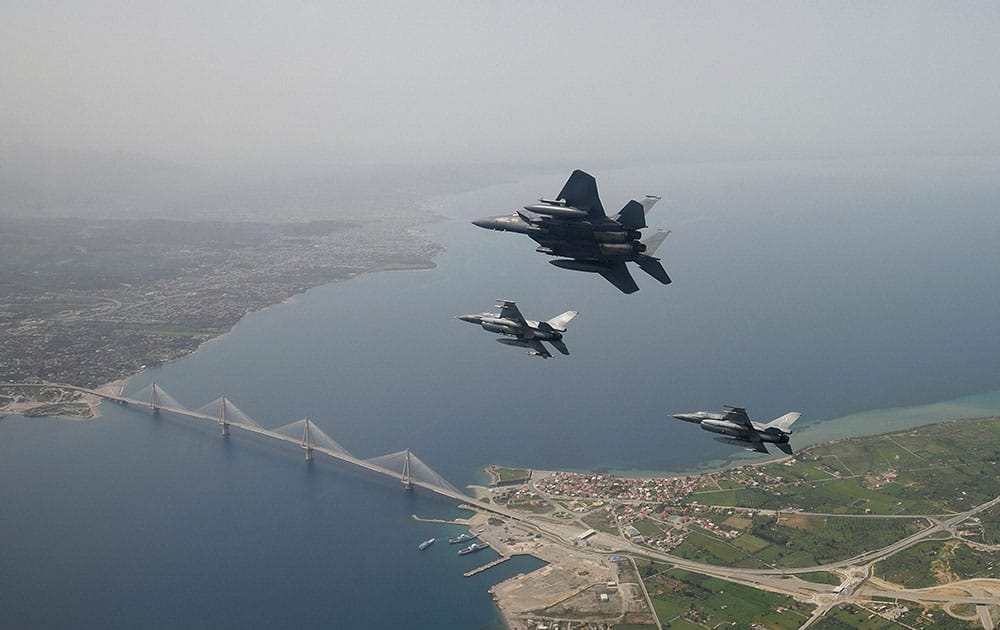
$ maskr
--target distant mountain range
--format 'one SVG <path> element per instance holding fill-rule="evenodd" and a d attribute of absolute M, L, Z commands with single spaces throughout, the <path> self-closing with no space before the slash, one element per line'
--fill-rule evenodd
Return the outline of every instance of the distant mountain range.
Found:
<path fill-rule="evenodd" d="M 204 170 L 152 158 L 143 155 L 119 152 L 107 153 L 25 145 L 0 146 L 0 214 L 20 216 L 145 217 L 186 214 L 199 206 L 203 208 L 216 193 L 220 184 L 219 177 Z"/>
<path fill-rule="evenodd" d="M 261 159 L 235 164 L 224 164 L 216 171 L 125 152 L 103 152 L 14 144 L 0 147 L 0 216 L 262 220 L 308 220 L 370 213 L 389 214 L 414 211 L 413 201 L 421 197 L 479 187 L 538 170 L 539 166 L 528 164 L 428 165 L 424 166 L 331 164 L 312 155 L 283 156 L 279 159 Z"/>

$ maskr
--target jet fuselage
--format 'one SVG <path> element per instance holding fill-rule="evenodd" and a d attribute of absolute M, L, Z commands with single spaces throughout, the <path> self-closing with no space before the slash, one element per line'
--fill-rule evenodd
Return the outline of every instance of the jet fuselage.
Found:
<path fill-rule="evenodd" d="M 706 419 L 701 421 L 700 425 L 703 430 L 726 435 L 741 439 L 752 440 L 750 431 L 733 422 L 719 419 Z M 759 437 L 760 441 L 781 444 L 789 442 L 789 436 L 784 433 L 777 433 L 764 430 L 762 431 L 755 431 Z"/>
<path fill-rule="evenodd" d="M 674 414 L 675 419 L 698 424 L 703 430 L 728 436 L 736 440 L 752 443 L 758 441 L 781 445 L 788 444 L 790 432 L 775 426 L 763 426 L 755 425 L 746 418 L 744 424 L 727 419 L 727 414 L 721 414 L 702 411 L 697 412 Z M 799 417 L 796 412 L 795 418 Z"/>
<path fill-rule="evenodd" d="M 482 314 L 458 316 L 460 320 L 481 325 L 484 330 L 509 336 L 525 339 L 534 339 L 546 341 L 562 339 L 562 333 L 555 330 L 543 330 L 539 328 L 538 322 L 530 320 L 526 321 L 527 326 L 523 326 L 519 321 L 498 317 L 492 313 L 480 313 Z"/>
<path fill-rule="evenodd" d="M 639 241 L 641 234 L 638 230 L 630 229 L 611 219 L 596 222 L 586 219 L 564 220 L 560 217 L 544 217 L 523 212 L 513 214 L 489 217 L 473 221 L 474 225 L 487 229 L 525 234 L 540 244 L 536 251 L 547 255 L 584 260 L 608 262 L 616 261 L 627 262 L 635 261 L 639 255 L 645 252 L 646 246 Z"/>

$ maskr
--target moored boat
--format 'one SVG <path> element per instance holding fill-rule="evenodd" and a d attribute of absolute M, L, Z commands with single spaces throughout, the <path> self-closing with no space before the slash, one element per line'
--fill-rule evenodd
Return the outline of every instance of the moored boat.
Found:
<path fill-rule="evenodd" d="M 490 547 L 489 543 L 485 542 L 479 543 L 474 543 L 458 551 L 458 555 L 464 555 L 478 551 Z"/>

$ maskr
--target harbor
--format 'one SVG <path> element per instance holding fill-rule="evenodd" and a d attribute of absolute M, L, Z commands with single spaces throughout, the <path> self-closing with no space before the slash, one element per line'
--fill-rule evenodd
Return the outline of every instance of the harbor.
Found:
<path fill-rule="evenodd" d="M 510 560 L 511 556 L 501 556 L 494 560 L 464 573 L 464 577 L 471 577 L 492 568 Z"/>

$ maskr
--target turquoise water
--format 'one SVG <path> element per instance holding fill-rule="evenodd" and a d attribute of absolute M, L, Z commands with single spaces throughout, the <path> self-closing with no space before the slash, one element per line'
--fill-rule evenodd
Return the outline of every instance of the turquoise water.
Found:
<path fill-rule="evenodd" d="M 375 274 L 311 290 L 294 301 L 248 316 L 227 335 L 188 358 L 134 377 L 125 391 L 135 392 L 154 380 L 192 409 L 224 393 L 262 425 L 273 428 L 307 415 L 357 457 L 371 457 L 408 448 L 458 487 L 481 479 L 481 466 L 496 463 L 540 468 L 685 471 L 740 454 L 669 414 L 739 403 L 764 420 L 794 409 L 804 414 L 794 438 L 805 444 L 857 430 L 876 434 L 913 418 L 913 410 L 860 415 L 864 410 L 929 404 L 997 390 L 1000 383 L 997 271 L 1000 267 L 997 163 L 959 161 L 894 164 L 854 162 L 676 166 L 597 172 L 605 205 L 612 212 L 635 194 L 662 193 L 649 223 L 674 230 L 660 252 L 675 283 L 664 288 L 635 269 L 641 292 L 625 297 L 599 277 L 553 268 L 526 237 L 478 230 L 467 222 L 557 192 L 569 170 L 433 200 L 428 206 L 455 218 L 425 229 L 448 248 L 433 271 Z M 223 441 L 213 427 L 111 407 L 102 421 L 86 423 L 8 418 L 0 422 L 0 541 L 0 626 L 97 627 L 494 627 L 499 621 L 485 589 L 496 581 L 538 565 L 519 559 L 468 580 L 461 573 L 489 558 L 459 558 L 442 544 L 418 554 L 417 542 L 454 535 L 456 528 L 413 521 L 409 515 L 455 516 L 453 504 L 326 460 L 305 464 L 297 450 L 238 435 Z M 487 310 L 497 298 L 516 299 L 528 318 L 546 318 L 570 308 L 581 311 L 565 338 L 572 355 L 544 361 L 496 343 L 491 335 L 453 316 Z M 962 413 L 997 404 L 995 395 L 918 413 Z"/>

